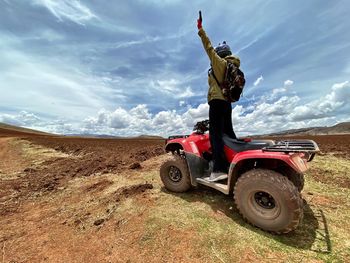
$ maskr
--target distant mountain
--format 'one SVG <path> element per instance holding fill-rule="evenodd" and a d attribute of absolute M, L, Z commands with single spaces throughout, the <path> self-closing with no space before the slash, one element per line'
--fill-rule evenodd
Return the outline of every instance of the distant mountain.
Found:
<path fill-rule="evenodd" d="M 102 134 L 65 134 L 62 136 L 71 137 L 78 137 L 95 138 L 110 138 L 119 139 L 124 137 L 110 135 Z"/>
<path fill-rule="evenodd" d="M 21 136 L 32 135 L 61 136 L 63 135 L 60 135 L 47 133 L 31 129 L 16 126 L 3 123 L 0 122 L 0 137 L 3 136 Z M 102 134 L 66 134 L 62 136 L 71 137 L 78 137 L 95 138 L 126 139 L 164 139 L 164 138 L 160 136 L 150 135 L 142 135 L 133 137 L 129 136 L 127 137 L 117 136 Z"/>
<path fill-rule="evenodd" d="M 314 127 L 297 129 L 293 129 L 274 133 L 269 134 L 267 134 L 272 136 L 279 135 L 333 135 L 350 134 L 350 122 L 343 122 L 330 127 Z"/>
<path fill-rule="evenodd" d="M 141 135 L 137 137 L 134 138 L 145 139 L 166 139 L 162 137 L 161 136 L 149 135 L 148 135 Z"/>

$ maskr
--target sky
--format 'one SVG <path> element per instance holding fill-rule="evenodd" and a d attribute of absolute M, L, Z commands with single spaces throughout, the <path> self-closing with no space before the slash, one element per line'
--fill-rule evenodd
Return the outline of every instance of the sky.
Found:
<path fill-rule="evenodd" d="M 226 40 L 233 53 L 240 57 L 242 70 L 245 74 L 247 82 L 240 101 L 232 104 L 233 128 L 238 136 L 269 133 L 289 129 L 317 126 L 330 126 L 350 119 L 350 2 L 346 0 L 325 1 L 321 0 L 254 0 L 250 1 L 238 0 L 183 1 L 175 0 L 85 0 L 0 0 L 0 122 L 61 134 L 104 134 L 121 136 L 189 134 L 197 121 L 208 119 L 207 93 L 208 89 L 207 74 L 210 64 L 197 32 L 198 9 L 203 11 L 203 26 L 214 46 Z"/>

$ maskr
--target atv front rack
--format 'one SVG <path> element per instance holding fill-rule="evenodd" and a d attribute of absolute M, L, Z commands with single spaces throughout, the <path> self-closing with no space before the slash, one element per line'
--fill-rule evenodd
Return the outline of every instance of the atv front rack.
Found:
<path fill-rule="evenodd" d="M 319 152 L 319 148 L 317 144 L 312 140 L 286 140 L 282 141 L 278 141 L 273 145 L 262 148 L 263 151 L 272 152 L 282 152 L 286 153 L 301 152 L 308 154 L 308 161 L 311 161 L 315 155 L 315 153 Z"/>
<path fill-rule="evenodd" d="M 170 136 L 166 139 L 165 143 L 166 143 L 170 140 L 182 138 L 186 138 L 190 136 L 191 135 L 172 135 L 174 136 Z"/>
<path fill-rule="evenodd" d="M 186 138 L 190 136 L 191 135 L 172 135 L 174 136 L 169 136 L 168 139 L 169 140 L 181 138 Z"/>

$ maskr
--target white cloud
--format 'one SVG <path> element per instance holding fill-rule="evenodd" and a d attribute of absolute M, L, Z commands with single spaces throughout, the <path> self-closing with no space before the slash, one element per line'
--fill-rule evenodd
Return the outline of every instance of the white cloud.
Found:
<path fill-rule="evenodd" d="M 272 94 L 263 94 L 255 104 L 251 104 L 246 107 L 239 105 L 234 108 L 232 115 L 234 128 L 238 135 L 261 134 L 296 128 L 333 125 L 342 121 L 349 121 L 348 112 L 350 112 L 350 81 L 344 81 L 346 82 L 334 84 L 330 89 L 329 93 L 322 97 L 305 103 L 295 92 L 289 94 L 286 87 L 273 90 Z"/>
<path fill-rule="evenodd" d="M 88 70 L 78 62 L 72 61 L 69 64 L 64 57 L 61 58 L 49 57 L 44 60 L 40 57 L 33 56 L 9 47 L 11 43 L 17 43 L 18 39 L 9 38 L 5 46 L 0 48 L 4 52 L 0 52 L 0 68 L 2 68 L 0 76 L 0 105 L 6 109 L 30 109 L 34 112 L 44 112 L 48 115 L 55 115 L 64 118 L 91 115 L 99 109 L 110 106 L 109 100 L 112 98 L 123 102 L 125 98 L 119 88 L 120 84 L 114 80 L 109 80 L 90 74 Z"/>
<path fill-rule="evenodd" d="M 292 120 L 297 121 L 316 119 L 330 117 L 338 110 L 342 108 L 350 110 L 350 105 L 349 107 L 350 99 L 350 81 L 346 81 L 342 83 L 337 83 L 332 86 L 330 93 L 325 96 L 321 98 L 311 102 L 304 105 L 301 105 L 295 108 L 295 111 L 291 115 Z"/>
<path fill-rule="evenodd" d="M 264 79 L 262 75 L 259 77 L 258 77 L 254 83 L 254 86 L 258 86 Z"/>
<path fill-rule="evenodd" d="M 177 89 L 177 85 L 181 84 L 180 83 L 180 81 L 175 79 L 171 79 L 167 80 L 158 80 L 155 85 L 161 90 L 169 92 L 175 92 Z"/>
<path fill-rule="evenodd" d="M 166 95 L 171 97 L 180 99 L 187 98 L 191 97 L 195 95 L 190 86 L 187 86 L 184 90 L 183 86 L 183 82 L 177 79 L 172 78 L 167 80 L 163 80 L 151 81 L 150 83 L 150 87 Z"/>
<path fill-rule="evenodd" d="M 124 41 L 116 43 L 111 46 L 112 47 L 115 49 L 122 48 L 130 47 L 136 45 L 143 45 L 148 43 L 152 43 L 167 40 L 178 39 L 190 33 L 192 33 L 192 30 L 185 30 L 187 31 L 179 32 L 179 33 L 162 36 L 148 36 L 148 35 L 141 39 L 128 41 Z"/>
<path fill-rule="evenodd" d="M 128 104 L 136 105 L 141 104 L 149 98 L 160 107 L 169 107 L 168 101 L 175 105 L 177 100 L 185 101 L 185 99 L 196 95 L 189 84 L 191 75 L 176 75 L 168 77 L 161 73 L 151 82 L 152 77 L 147 76 L 128 81 L 126 87 L 126 79 L 112 74 L 95 75 L 90 66 L 70 57 L 60 56 L 42 57 L 33 53 L 21 51 L 14 48 L 21 43 L 21 38 L 10 35 L 5 35 L 0 48 L 0 66 L 2 70 L 0 76 L 0 104 L 3 109 L 2 114 L 19 109 L 29 110 L 33 112 L 40 112 L 53 119 L 59 117 L 69 121 L 73 120 L 80 122 L 104 108 L 110 110 L 116 107 Z M 113 123 L 115 127 L 125 126 L 123 120 L 114 119 Z M 106 112 L 102 111 L 98 113 L 99 123 L 106 118 Z M 134 110 L 141 114 L 148 114 L 145 112 L 141 112 L 144 108 L 140 107 Z M 50 36 L 40 35 L 39 38 L 50 38 Z"/>
<path fill-rule="evenodd" d="M 63 21 L 65 19 L 70 20 L 78 24 L 84 25 L 84 21 L 85 22 L 92 19 L 97 17 L 89 8 L 85 6 L 78 0 L 62 0 L 58 1 L 54 0 L 33 0 L 34 4 L 43 6 L 47 8 L 59 21 Z"/>
<path fill-rule="evenodd" d="M 12 114 L 4 114 L 0 115 L 0 122 L 6 123 L 18 126 L 30 126 L 42 121 L 39 117 L 32 113 L 30 113 L 26 111 L 22 111 L 18 113 L 20 114 L 10 115 Z"/>
<path fill-rule="evenodd" d="M 334 102 L 349 103 L 350 101 L 350 82 L 348 81 L 344 81 L 346 82 L 338 83 L 334 84 L 332 87 L 332 92 L 326 96 L 326 100 L 329 100 Z"/>
<path fill-rule="evenodd" d="M 290 80 L 286 80 L 284 83 L 284 86 L 287 87 L 293 85 L 294 81 Z"/>
<path fill-rule="evenodd" d="M 328 94 L 318 99 L 302 104 L 300 99 L 297 95 L 291 96 L 287 94 L 274 101 L 268 102 L 260 101 L 253 110 L 250 105 L 248 114 L 242 114 L 242 109 L 240 109 L 240 115 L 233 115 L 233 122 L 238 132 L 251 134 L 258 133 L 267 133 L 282 130 L 305 127 L 331 125 L 335 123 L 339 117 L 343 116 L 343 119 L 349 119 L 349 117 L 345 117 L 350 110 L 350 85 L 349 81 L 344 81 L 346 82 L 334 84 Z"/>
<path fill-rule="evenodd" d="M 261 101 L 270 101 L 268 102 L 274 101 L 280 97 L 281 96 L 285 96 L 285 95 L 288 90 L 288 88 L 292 86 L 294 82 L 291 80 L 287 80 L 285 81 L 284 82 L 284 86 L 279 88 L 276 88 L 272 89 L 272 92 L 270 92 L 267 94 L 261 97 Z"/>
<path fill-rule="evenodd" d="M 128 112 L 125 110 L 121 108 L 117 108 L 115 111 L 110 114 L 109 125 L 112 128 L 118 129 L 125 128 L 128 126 L 129 117 L 128 116 Z"/>
<path fill-rule="evenodd" d="M 186 98 L 194 96 L 194 92 L 190 89 L 192 88 L 188 86 L 188 88 L 187 86 L 184 92 L 177 95 L 174 97 L 181 98 Z"/>
<path fill-rule="evenodd" d="M 129 136 L 144 134 L 157 134 L 167 136 L 173 133 L 188 133 L 193 125 L 193 120 L 198 118 L 203 107 L 201 104 L 197 109 L 190 109 L 183 114 L 178 114 L 175 110 L 161 111 L 155 114 L 150 114 L 146 105 L 139 105 L 127 111 L 125 109 L 119 108 L 113 112 L 109 112 L 105 110 L 100 111 L 97 117 L 90 117 L 85 120 L 85 132 L 89 131 L 89 133 L 93 132 L 108 134 L 115 134 Z M 188 126 L 186 121 L 190 118 L 192 120 Z"/>
<path fill-rule="evenodd" d="M 243 46 L 244 47 L 239 48 L 237 52 L 234 53 L 239 54 L 241 52 L 246 50 L 247 49 L 248 49 L 255 44 L 260 41 L 260 39 L 264 37 L 266 34 L 274 28 L 270 26 L 271 27 L 265 28 L 265 30 L 264 31 L 257 35 L 255 37 L 253 40 Z"/>
<path fill-rule="evenodd" d="M 140 40 L 126 41 L 117 43 L 113 45 L 113 48 L 117 49 L 120 48 L 124 48 L 129 47 L 135 45 L 142 45 L 147 43 L 151 43 L 159 41 L 162 38 L 158 37 L 152 37 L 148 36 Z"/>
<path fill-rule="evenodd" d="M 200 104 L 197 108 L 191 108 L 187 110 L 184 114 L 185 117 L 188 116 L 193 119 L 202 119 L 207 117 L 209 112 L 209 107 L 207 103 L 202 103 L 204 104 Z"/>
<path fill-rule="evenodd" d="M 142 120 L 146 120 L 150 119 L 152 115 L 150 114 L 148 110 L 147 105 L 143 104 L 139 105 L 135 106 L 137 107 L 131 109 L 130 112 L 131 115 L 136 117 L 137 118 Z"/>
<path fill-rule="evenodd" d="M 35 115 L 27 112 L 22 112 L 18 115 L 0 114 L 0 121 L 28 127 L 30 128 L 39 127 L 45 131 L 60 133 L 85 133 L 106 134 L 122 136 L 135 136 L 143 134 L 147 134 L 160 135 L 165 137 L 174 134 L 186 134 L 190 133 L 194 124 L 199 121 L 208 119 L 209 106 L 206 102 L 195 107 L 188 108 L 184 113 L 180 113 L 175 110 L 171 110 L 161 111 L 157 113 L 150 113 L 147 105 L 141 104 L 128 110 L 120 107 L 113 111 L 102 109 L 96 113 L 96 115 L 85 119 L 80 123 L 71 123 L 63 121 L 46 122 Z M 245 107 L 242 105 L 234 105 L 232 112 L 233 128 L 238 136 L 269 133 L 289 129 L 316 126 L 334 125 L 340 121 L 349 120 L 348 113 L 350 110 L 350 82 L 346 81 L 342 83 L 337 83 L 332 86 L 329 93 L 323 97 L 316 100 L 301 104 L 301 99 L 296 95 L 292 96 L 285 94 L 273 101 L 261 101 L 254 105 L 249 105 Z"/>
<path fill-rule="evenodd" d="M 272 90 L 272 95 L 271 95 L 274 99 L 277 95 L 278 96 L 279 93 L 283 93 L 287 91 L 287 89 L 285 88 L 277 88 Z"/>

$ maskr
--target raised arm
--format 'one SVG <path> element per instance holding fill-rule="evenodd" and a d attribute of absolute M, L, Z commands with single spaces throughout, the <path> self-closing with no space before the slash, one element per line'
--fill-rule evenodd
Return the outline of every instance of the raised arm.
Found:
<path fill-rule="evenodd" d="M 210 60 L 211 64 L 213 68 L 219 68 L 222 70 L 224 70 L 226 66 L 226 62 L 224 59 L 217 55 L 214 48 L 211 43 L 210 40 L 206 34 L 206 33 L 202 27 L 202 20 L 201 11 L 199 14 L 199 19 L 197 20 L 198 34 L 200 37 L 202 41 L 203 46 Z"/>

